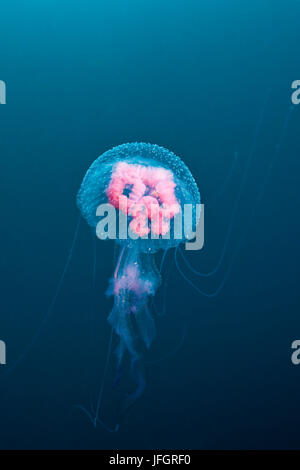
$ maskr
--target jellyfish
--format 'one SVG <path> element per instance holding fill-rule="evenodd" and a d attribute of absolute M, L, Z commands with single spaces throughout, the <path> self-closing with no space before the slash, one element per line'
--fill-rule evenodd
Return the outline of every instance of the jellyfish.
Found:
<path fill-rule="evenodd" d="M 109 281 L 106 294 L 113 297 L 113 306 L 108 318 L 112 333 L 117 339 L 117 345 L 115 350 L 116 364 L 116 377 L 120 376 L 125 357 L 128 364 L 128 372 L 134 384 L 134 390 L 126 395 L 120 408 L 120 415 L 124 414 L 143 392 L 146 385 L 143 369 L 145 352 L 149 349 L 156 335 L 156 326 L 154 316 L 151 310 L 151 301 L 161 283 L 161 276 L 155 261 L 155 254 L 160 251 L 164 253 L 170 248 L 175 247 L 191 238 L 197 224 L 197 208 L 200 204 L 200 194 L 196 183 L 190 171 L 180 158 L 170 151 L 157 145 L 142 143 L 128 143 L 116 147 L 106 152 L 93 162 L 84 177 L 77 196 L 77 204 L 83 218 L 99 237 L 104 235 L 99 223 L 99 208 L 112 209 L 112 214 L 125 221 L 125 229 L 120 223 L 117 229 L 112 231 L 118 251 L 118 256 L 113 275 Z M 184 232 L 176 230 L 176 220 L 183 220 L 185 206 L 192 207 Z M 97 421 L 99 408 L 99 401 L 95 414 Z"/>
<path fill-rule="evenodd" d="M 178 271 L 188 284 L 200 294 L 211 298 L 217 296 L 223 288 L 252 224 L 256 209 L 262 198 L 274 164 L 281 151 L 295 106 L 289 106 L 279 138 L 265 176 L 258 190 L 247 222 L 234 248 L 230 254 L 230 260 L 219 284 L 212 292 L 207 293 L 189 278 L 189 273 L 199 278 L 209 278 L 216 275 L 224 263 L 224 255 L 228 248 L 241 198 L 244 191 L 253 159 L 257 149 L 257 143 L 270 93 L 265 98 L 260 117 L 257 123 L 253 141 L 231 212 L 224 242 L 215 267 L 209 271 L 203 272 L 193 266 L 180 248 L 189 237 L 188 233 L 193 232 L 198 220 L 196 213 L 190 228 L 179 237 L 167 237 L 168 233 L 174 231 L 175 221 L 185 205 L 195 206 L 201 202 L 197 185 L 189 170 L 181 159 L 168 150 L 156 145 L 137 143 L 120 145 L 104 153 L 91 165 L 84 178 L 77 196 L 77 204 L 81 214 L 78 219 L 70 248 L 50 304 L 41 317 L 41 322 L 32 338 L 16 360 L 5 368 L 5 374 L 11 373 L 24 359 L 36 342 L 52 314 L 70 266 L 78 236 L 82 216 L 93 230 L 97 232 L 99 217 L 98 207 L 107 204 L 117 212 L 122 219 L 130 236 L 124 236 L 124 227 L 120 226 L 115 238 L 118 256 L 114 272 L 108 283 L 107 295 L 113 297 L 113 307 L 108 317 L 111 333 L 104 370 L 104 378 L 108 368 L 113 339 L 117 338 L 117 345 L 115 350 L 116 362 L 116 384 L 119 382 L 126 357 L 129 359 L 129 374 L 134 384 L 134 390 L 125 397 L 120 415 L 124 415 L 145 389 L 144 360 L 145 352 L 149 349 L 156 335 L 155 315 L 151 307 L 159 287 L 162 282 L 161 269 L 157 269 L 155 259 L 157 252 L 162 252 L 161 267 L 170 248 L 175 248 L 175 263 Z M 216 189 L 215 205 L 221 206 L 220 199 L 229 183 L 238 160 L 236 152 L 231 169 L 222 186 Z M 106 426 L 99 416 L 104 384 L 103 380 L 100 389 L 96 407 L 90 416 L 94 424 L 101 423 L 109 431 L 118 429 L 118 423 L 113 430 Z M 187 327 L 183 327 L 182 341 L 186 336 Z"/>

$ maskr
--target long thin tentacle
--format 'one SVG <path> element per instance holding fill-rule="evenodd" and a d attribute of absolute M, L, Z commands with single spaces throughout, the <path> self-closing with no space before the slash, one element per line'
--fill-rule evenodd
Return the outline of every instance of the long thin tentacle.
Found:
<path fill-rule="evenodd" d="M 231 258 L 231 261 L 221 282 L 218 287 L 214 292 L 210 293 L 205 292 L 197 287 L 183 272 L 179 265 L 177 255 L 177 248 L 175 251 L 175 260 L 176 266 L 179 272 L 186 281 L 189 284 L 199 293 L 209 298 L 212 298 L 217 296 L 224 286 L 229 276 L 234 263 L 237 256 L 248 232 L 257 207 L 262 197 L 265 188 L 270 176 L 271 171 L 278 156 L 280 152 L 282 144 L 286 135 L 287 130 L 288 126 L 294 106 L 290 106 L 284 121 L 284 125 L 277 145 L 275 149 L 274 155 L 270 163 L 260 190 L 257 197 L 255 202 L 252 206 L 252 211 L 248 219 L 248 222 L 244 228 L 244 231 L 238 242 L 235 250 Z"/>
<path fill-rule="evenodd" d="M 228 173 L 223 182 L 219 188 L 212 203 L 209 203 L 210 207 L 215 206 L 218 202 L 219 204 L 220 199 L 224 193 L 233 175 L 235 167 L 236 167 L 238 160 L 238 154 L 237 150 L 234 154 L 233 162 L 232 163 Z"/>
<path fill-rule="evenodd" d="M 230 218 L 224 243 L 217 263 L 214 269 L 208 272 L 201 272 L 192 267 L 192 266 L 185 256 L 180 252 L 181 255 L 185 263 L 192 272 L 196 275 L 200 277 L 210 277 L 216 274 L 219 270 L 221 266 L 227 250 L 228 245 L 230 240 L 240 201 L 243 191 L 244 187 L 246 183 L 249 171 L 255 152 L 257 144 L 257 140 L 259 135 L 270 94 L 270 91 L 266 96 L 256 127 L 253 142 L 250 151 L 249 157 L 247 161 L 243 176 Z"/>
<path fill-rule="evenodd" d="M 94 421 L 94 422 L 95 427 L 99 419 L 100 408 L 101 406 L 104 388 L 106 376 L 107 375 L 108 367 L 111 355 L 112 348 L 113 332 L 113 328 L 111 328 L 111 332 L 108 346 L 107 355 L 106 359 L 105 364 L 102 381 L 99 392 L 97 401 L 95 414 Z"/>
<path fill-rule="evenodd" d="M 35 334 L 30 342 L 25 349 L 21 354 L 17 360 L 7 369 L 6 368 L 6 373 L 10 373 L 23 361 L 26 356 L 38 339 L 43 328 L 50 317 L 52 313 L 58 297 L 60 293 L 72 258 L 79 231 L 81 216 L 79 216 L 76 226 L 68 256 L 65 264 L 55 292 L 51 302 Z"/>

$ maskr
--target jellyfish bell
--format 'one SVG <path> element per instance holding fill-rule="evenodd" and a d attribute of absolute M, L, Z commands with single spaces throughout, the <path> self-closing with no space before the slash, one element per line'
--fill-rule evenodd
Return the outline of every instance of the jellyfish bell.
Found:
<path fill-rule="evenodd" d="M 157 145 L 142 143 L 130 143 L 118 146 L 104 153 L 94 161 L 86 173 L 77 196 L 77 204 L 83 217 L 90 226 L 96 228 L 99 221 L 97 210 L 101 204 L 110 204 L 122 213 L 127 213 L 132 237 L 125 238 L 116 236 L 116 240 L 119 244 L 128 245 L 139 245 L 139 251 L 152 252 L 171 247 L 183 242 L 189 237 L 187 229 L 183 237 L 179 238 L 165 237 L 164 222 L 171 220 L 171 230 L 174 219 L 171 208 L 183 210 L 185 205 L 195 206 L 200 203 L 200 195 L 195 181 L 189 170 L 179 157 L 168 150 Z M 143 217 L 151 220 L 150 210 L 155 227 L 143 225 Z M 191 230 L 195 227 L 196 217 L 194 217 L 191 226 Z M 137 236 L 132 244 L 133 235 Z M 145 216 L 145 210 L 149 213 Z M 144 211 L 144 215 L 140 212 Z"/>
<path fill-rule="evenodd" d="M 119 255 L 115 269 L 106 294 L 114 297 L 114 304 L 108 319 L 113 331 L 118 338 L 118 345 L 116 349 L 117 369 L 120 370 L 125 354 L 129 358 L 131 375 L 136 385 L 134 391 L 128 395 L 123 406 L 124 412 L 144 390 L 145 381 L 142 369 L 144 352 L 150 347 L 156 332 L 155 322 L 149 306 L 149 299 L 154 296 L 161 282 L 160 274 L 155 264 L 155 252 L 162 250 L 167 250 L 186 241 L 197 224 L 196 206 L 200 205 L 200 195 L 195 181 L 189 170 L 179 157 L 165 148 L 155 145 L 143 143 L 131 143 L 118 146 L 106 152 L 93 162 L 85 175 L 77 196 L 77 206 L 89 226 L 96 230 L 99 222 L 99 207 L 104 204 L 106 208 L 110 207 L 126 225 L 126 232 L 124 236 L 124 227 L 119 226 L 113 237 L 119 246 Z M 184 231 L 180 230 L 180 222 L 184 221 L 184 206 L 191 206 L 193 216 L 186 222 Z"/>

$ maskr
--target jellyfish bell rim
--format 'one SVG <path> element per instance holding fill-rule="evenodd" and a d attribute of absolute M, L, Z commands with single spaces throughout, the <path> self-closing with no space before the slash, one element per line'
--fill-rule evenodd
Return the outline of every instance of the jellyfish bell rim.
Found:
<path fill-rule="evenodd" d="M 200 193 L 196 182 L 191 172 L 186 164 L 173 152 L 162 146 L 155 144 L 140 142 L 133 142 L 129 143 L 126 143 L 115 146 L 104 152 L 93 161 L 86 172 L 84 176 L 77 195 L 77 204 L 80 210 L 80 198 L 84 189 L 84 182 L 92 175 L 99 163 L 109 163 L 105 160 L 109 160 L 113 155 L 114 157 L 117 150 L 125 160 L 134 157 L 138 160 L 144 158 L 135 154 L 140 151 L 149 150 L 147 157 L 147 159 L 154 161 L 157 167 L 157 159 L 163 167 L 171 170 L 176 178 L 178 179 L 174 166 L 177 164 L 181 167 L 180 174 L 184 171 L 188 174 L 190 179 L 193 184 L 194 196 L 195 202 L 200 204 Z M 134 154 L 129 155 L 129 150 L 134 152 Z M 113 167 L 116 162 L 115 162 L 111 164 L 111 170 Z M 162 156 L 166 157 L 166 161 L 163 161 Z"/>

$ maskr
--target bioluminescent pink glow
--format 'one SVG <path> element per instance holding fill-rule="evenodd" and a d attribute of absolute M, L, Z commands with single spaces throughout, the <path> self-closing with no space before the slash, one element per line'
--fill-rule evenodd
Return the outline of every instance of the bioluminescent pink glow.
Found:
<path fill-rule="evenodd" d="M 161 167 L 149 166 L 119 162 L 114 169 L 109 185 L 106 192 L 108 198 L 108 202 L 118 209 L 128 214 L 132 219 L 129 225 L 130 229 L 137 235 L 142 237 L 148 235 L 150 231 L 150 220 L 152 232 L 157 235 L 165 235 L 169 229 L 169 222 L 180 209 L 180 205 L 177 200 L 174 192 L 176 185 L 173 179 L 173 175 L 171 171 Z"/>

